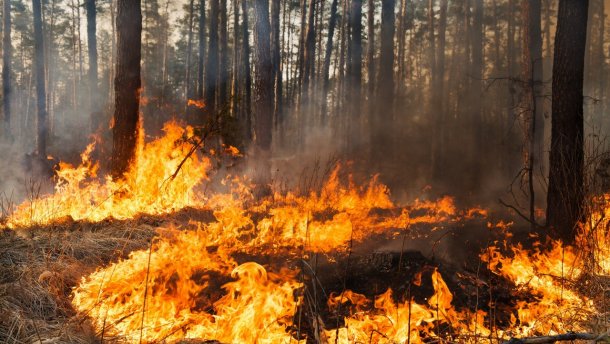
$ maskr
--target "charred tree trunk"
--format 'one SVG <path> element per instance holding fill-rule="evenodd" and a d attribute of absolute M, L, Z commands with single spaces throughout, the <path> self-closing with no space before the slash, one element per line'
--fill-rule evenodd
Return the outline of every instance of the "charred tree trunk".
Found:
<path fill-rule="evenodd" d="M 258 157 L 257 162 L 258 185 L 266 189 L 266 184 L 270 179 L 270 170 L 268 163 L 272 140 L 273 98 L 273 69 L 270 44 L 269 0 L 255 0 L 255 59 L 256 67 L 255 71 L 254 98 L 254 141 L 256 148 Z"/>
<path fill-rule="evenodd" d="M 116 24 L 117 30 L 117 58 L 114 87 L 115 91 L 115 101 L 113 133 L 113 144 L 111 173 L 114 179 L 120 179 L 128 170 L 135 156 L 136 145 L 138 132 L 139 106 L 141 81 L 140 74 L 142 18 L 139 0 L 118 0 Z"/>
<path fill-rule="evenodd" d="M 328 102 L 328 94 L 330 83 L 329 77 L 330 69 L 330 64 L 332 55 L 333 41 L 337 20 L 337 16 L 338 0 L 332 0 L 332 2 L 330 10 L 330 14 L 328 30 L 328 36 L 325 49 L 325 53 L 322 73 L 323 91 L 324 98 L 322 102 L 321 121 L 322 125 L 326 125 Z"/>
<path fill-rule="evenodd" d="M 97 54 L 96 21 L 97 14 L 96 11 L 96 4 L 95 0 L 86 0 L 85 4 L 87 17 L 87 32 L 88 48 L 89 68 L 88 72 L 90 105 L 90 116 L 91 132 L 95 131 L 98 127 L 101 121 L 100 120 L 101 115 L 98 108 L 99 101 L 98 82 L 98 58 Z"/>
<path fill-rule="evenodd" d="M 551 146 L 549 166 L 549 183 L 547 203 L 547 224 L 554 230 L 557 235 L 567 243 L 573 242 L 576 235 L 576 228 L 582 215 L 584 196 L 584 143 L 583 108 L 583 82 L 585 47 L 587 26 L 588 0 L 575 1 L 567 0 L 560 0 L 559 4 L 558 17 L 553 65 Z"/>
<path fill-rule="evenodd" d="M 12 54 L 11 31 L 11 0 L 3 0 L 3 64 L 2 71 L 3 109 L 4 121 L 3 125 L 4 129 L 4 137 L 10 141 L 12 137 L 11 126 L 11 62 Z"/>
<path fill-rule="evenodd" d="M 32 0 L 34 29 L 34 64 L 36 79 L 37 111 L 37 154 L 40 159 L 46 159 L 46 152 L 48 129 L 48 119 L 46 107 L 46 99 L 45 76 L 44 64 L 45 58 L 43 37 L 42 8 L 40 0 Z"/>

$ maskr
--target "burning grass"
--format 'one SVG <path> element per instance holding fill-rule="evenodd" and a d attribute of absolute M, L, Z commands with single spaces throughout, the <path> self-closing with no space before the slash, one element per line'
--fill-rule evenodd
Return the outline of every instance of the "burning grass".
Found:
<path fill-rule="evenodd" d="M 203 192 L 211 164 L 207 158 L 197 153 L 191 155 L 193 130 L 167 124 L 165 136 L 146 144 L 140 142 L 138 158 L 123 183 L 96 177 L 97 167 L 84 152 L 81 166 L 60 165 L 55 193 L 24 203 L 8 217 L 2 237 L 2 266 L 0 340 L 7 342 L 55 341 L 68 342 L 112 341 L 117 342 L 175 342 L 185 340 L 217 340 L 221 342 L 266 343 L 314 342 L 331 343 L 395 343 L 503 341 L 513 336 L 547 335 L 575 331 L 606 332 L 608 320 L 609 233 L 605 206 L 593 214 L 580 236 L 582 251 L 553 242 L 528 249 L 506 240 L 508 224 L 501 222 L 484 230 L 487 213 L 484 209 L 459 209 L 450 197 L 398 206 L 391 200 L 388 189 L 373 178 L 361 188 L 336 166 L 320 188 L 306 192 L 273 192 L 269 197 L 255 198 L 245 178 L 228 177 L 223 180 L 225 192 Z M 404 249 L 409 240 L 439 232 L 455 234 L 474 226 L 498 241 L 470 259 L 479 263 L 470 268 L 449 259 L 438 260 L 410 254 Z M 387 247 L 381 263 L 365 258 Z"/>

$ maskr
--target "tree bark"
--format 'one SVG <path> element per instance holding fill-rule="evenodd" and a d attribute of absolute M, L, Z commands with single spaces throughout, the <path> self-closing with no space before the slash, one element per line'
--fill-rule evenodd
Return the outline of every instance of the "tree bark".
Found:
<path fill-rule="evenodd" d="M 445 54 L 447 14 L 448 0 L 441 0 L 440 5 L 438 31 L 438 42 L 436 56 L 436 63 L 433 92 L 433 114 L 435 121 L 432 140 L 433 142 L 432 155 L 433 153 L 432 166 L 433 176 L 436 180 L 440 180 L 445 169 L 445 163 L 444 150 L 446 134 L 445 132 L 447 125 L 445 118 L 445 112 L 444 105 L 445 93 L 444 89 L 445 83 Z"/>
<path fill-rule="evenodd" d="M 326 95 L 328 94 L 330 83 L 329 77 L 331 57 L 332 57 L 333 39 L 337 21 L 337 16 L 338 0 L 332 0 L 330 12 L 329 24 L 328 29 L 328 36 L 325 49 L 325 55 L 324 59 L 322 75 L 323 83 L 323 92 L 324 98 L 322 102 L 322 108 L 321 119 L 322 125 L 326 125 L 328 102 L 328 98 Z"/>
<path fill-rule="evenodd" d="M 474 9 L 473 13 L 471 34 L 472 54 L 472 60 L 470 77 L 471 81 L 470 90 L 471 98 L 470 105 L 474 134 L 474 139 L 471 154 L 471 186 L 475 189 L 480 187 L 482 166 L 487 155 L 487 151 L 484 140 L 484 124 L 482 108 L 482 89 L 483 67 L 483 0 L 474 0 Z"/>
<path fill-rule="evenodd" d="M 347 131 L 348 136 L 347 140 L 349 149 L 353 150 L 355 147 L 355 139 L 361 136 L 361 105 L 362 83 L 362 55 L 363 51 L 362 46 L 362 0 L 351 0 L 351 5 L 349 13 L 349 25 L 348 30 L 351 35 L 348 48 L 347 84 L 348 104 L 350 104 L 350 108 L 348 112 L 351 116 L 348 120 L 347 125 L 352 127 Z"/>
<path fill-rule="evenodd" d="M 36 79 L 37 111 L 37 154 L 40 159 L 46 159 L 47 138 L 48 134 L 48 119 L 46 107 L 46 99 L 45 76 L 44 64 L 45 58 L 43 36 L 42 9 L 40 0 L 32 0 L 34 29 L 34 64 Z"/>
<path fill-rule="evenodd" d="M 367 63 L 368 71 L 367 69 L 368 79 L 368 93 L 369 105 L 374 107 L 375 101 L 374 102 L 375 94 L 375 80 L 376 76 L 375 69 L 375 63 L 374 58 L 375 46 L 374 9 L 375 9 L 374 4 L 375 0 L 368 0 L 367 23 Z M 372 114 L 372 110 L 368 112 Z"/>
<path fill-rule="evenodd" d="M 219 72 L 219 0 L 210 0 L 209 33 L 209 41 L 206 71 L 205 103 L 207 116 L 217 124 L 217 99 Z"/>
<path fill-rule="evenodd" d="M 192 43 L 193 37 L 193 29 L 194 7 L 194 0 L 189 1 L 188 21 L 188 25 L 187 48 L 186 53 L 185 74 L 184 97 L 185 110 L 188 114 L 188 101 L 191 97 L 191 84 L 190 80 L 191 70 Z"/>
<path fill-rule="evenodd" d="M 11 64 L 12 54 L 11 31 L 11 0 L 3 0 L 3 66 L 2 71 L 3 107 L 4 121 L 3 125 L 4 131 L 4 137 L 10 141 L 12 139 L 11 124 Z"/>
<path fill-rule="evenodd" d="M 199 40 L 198 45 L 198 66 L 197 83 L 198 81 L 197 99 L 202 100 L 204 96 L 204 72 L 205 48 L 205 30 L 206 20 L 205 9 L 206 5 L 205 0 L 200 0 L 199 9 L 199 21 L 198 36 Z"/>
<path fill-rule="evenodd" d="M 257 158 L 257 184 L 266 189 L 265 185 L 270 181 L 270 169 L 268 164 L 272 140 L 273 100 L 273 69 L 270 44 L 269 0 L 254 0 L 255 16 L 255 59 L 256 67 L 255 71 L 254 98 L 254 107 L 253 111 L 254 123 L 254 140 Z"/>
<path fill-rule="evenodd" d="M 219 55 L 218 62 L 219 60 L 218 97 L 217 106 L 223 109 L 223 116 L 226 112 L 225 109 L 227 104 L 228 94 L 227 88 L 228 82 L 228 62 L 227 27 L 227 0 L 220 0 L 219 19 L 220 18 L 218 35 L 219 39 Z M 227 134 L 223 127 L 223 138 Z"/>
<path fill-rule="evenodd" d="M 567 0 L 560 0 L 559 4 L 557 28 L 555 39 L 552 90 L 552 124 L 548 197 L 547 202 L 547 225 L 553 229 L 559 238 L 563 239 L 567 243 L 573 243 L 577 232 L 576 228 L 581 217 L 584 198 L 584 138 L 583 115 L 583 82 L 585 47 L 587 26 L 588 0 L 575 1 Z"/>
<path fill-rule="evenodd" d="M 281 49 L 280 32 L 280 0 L 272 0 L 271 17 L 271 28 L 272 32 L 271 37 L 272 61 L 273 65 L 273 73 L 275 88 L 274 119 L 275 126 L 279 126 L 282 122 L 282 104 L 283 96 L 282 81 L 283 79 L 281 67 L 281 57 L 280 53 Z"/>
<path fill-rule="evenodd" d="M 141 48 L 142 16 L 139 0 L 118 0 L 116 24 L 117 30 L 117 58 L 114 87 L 115 91 L 115 100 L 113 134 L 113 144 L 111 174 L 114 179 L 120 179 L 128 170 L 135 156 L 137 137 L 138 133 L 139 107 L 141 80 L 140 76 Z"/>
<path fill-rule="evenodd" d="M 99 112 L 98 71 L 97 41 L 96 34 L 96 29 L 97 25 L 96 20 L 97 15 L 96 10 L 96 4 L 95 0 L 86 0 L 85 4 L 87 17 L 87 29 L 88 51 L 89 64 L 88 77 L 89 81 L 90 113 L 91 119 L 90 117 L 91 130 L 92 132 L 96 130 L 100 122 L 101 115 Z"/>
<path fill-rule="evenodd" d="M 244 70 L 243 71 L 245 80 L 244 81 L 243 119 L 244 135 L 247 142 L 252 141 L 252 107 L 251 103 L 252 97 L 251 93 L 252 91 L 252 80 L 250 60 L 250 47 L 249 40 L 250 42 L 248 27 L 249 29 L 248 6 L 248 0 L 241 0 L 242 11 L 243 15 L 242 26 L 242 57 Z"/>
<path fill-rule="evenodd" d="M 378 81 L 378 93 L 376 97 L 376 113 L 372 121 L 374 125 L 373 135 L 372 139 L 373 143 L 373 152 L 372 157 L 375 162 L 380 165 L 380 170 L 383 162 L 388 161 L 388 152 L 391 152 L 392 141 L 390 132 L 393 125 L 394 76 L 394 53 L 393 49 L 394 45 L 395 17 L 395 0 L 382 0 L 381 27 L 381 38 Z"/>

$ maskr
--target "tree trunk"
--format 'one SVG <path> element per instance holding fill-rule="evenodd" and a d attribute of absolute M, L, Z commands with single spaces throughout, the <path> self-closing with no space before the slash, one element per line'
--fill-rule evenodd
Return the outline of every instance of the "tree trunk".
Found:
<path fill-rule="evenodd" d="M 96 4 L 95 0 L 86 0 L 87 28 L 88 52 L 89 64 L 88 77 L 89 81 L 90 113 L 90 128 L 91 132 L 95 131 L 98 127 L 101 121 L 100 120 L 101 115 L 99 112 L 98 103 L 98 66 L 97 49 L 96 26 Z"/>
<path fill-rule="evenodd" d="M 34 58 L 36 81 L 37 109 L 37 154 L 40 159 L 46 159 L 47 154 L 46 152 L 48 129 L 48 119 L 46 107 L 46 96 L 45 81 L 44 64 L 45 58 L 43 36 L 42 9 L 40 0 L 32 0 L 34 28 Z"/>
<path fill-rule="evenodd" d="M 447 12 L 448 0 L 441 0 L 439 13 L 438 36 L 438 42 L 436 56 L 436 71 L 434 79 L 433 95 L 434 103 L 433 109 L 435 122 L 433 132 L 432 169 L 434 178 L 440 180 L 445 169 L 444 154 L 444 150 L 446 134 L 445 131 L 447 124 L 445 118 L 444 99 L 445 90 L 444 92 L 445 56 L 446 34 Z"/>
<path fill-rule="evenodd" d="M 222 115 L 226 114 L 227 97 L 228 65 L 227 60 L 228 62 L 227 27 L 227 0 L 220 0 L 219 19 L 220 18 L 218 35 L 219 39 L 219 56 L 218 60 L 219 64 L 218 93 L 218 98 L 217 105 L 222 111 Z M 226 137 L 226 132 L 224 127 L 222 131 L 224 137 Z M 222 119 L 219 119 L 222 125 Z"/>
<path fill-rule="evenodd" d="M 352 150 L 355 148 L 354 139 L 361 136 L 361 105 L 362 83 L 362 0 L 351 0 L 351 6 L 349 16 L 349 29 L 351 36 L 348 48 L 348 74 L 346 86 L 350 88 L 346 91 L 349 94 L 348 103 L 351 109 L 347 112 L 352 116 L 348 120 L 348 125 L 352 127 L 347 131 L 348 137 L 348 148 Z"/>
<path fill-rule="evenodd" d="M 373 142 L 373 150 L 372 159 L 378 164 L 389 160 L 388 155 L 391 150 L 392 144 L 393 112 L 394 86 L 394 53 L 393 49 L 394 45 L 395 17 L 394 11 L 395 7 L 395 0 L 382 0 L 381 27 L 381 40 L 379 66 L 378 93 L 376 100 L 376 115 L 371 122 L 375 124 L 372 138 Z"/>
<path fill-rule="evenodd" d="M 273 99 L 273 69 L 270 44 L 269 0 L 254 0 L 255 10 L 255 59 L 256 67 L 255 71 L 254 98 L 254 140 L 257 158 L 257 184 L 265 189 L 268 188 L 264 185 L 270 181 L 270 168 L 268 164 L 269 160 L 272 140 Z"/>
<path fill-rule="evenodd" d="M 272 61 L 273 65 L 273 74 L 276 93 L 275 95 L 274 114 L 274 122 L 276 126 L 280 125 L 282 121 L 281 113 L 282 105 L 282 76 L 280 54 L 281 45 L 280 36 L 280 0 L 272 0 L 271 17 L 271 28 L 272 32 L 271 37 Z"/>
<path fill-rule="evenodd" d="M 535 89 L 537 82 L 541 82 L 541 80 L 535 80 L 534 71 L 534 65 L 537 61 L 534 57 L 534 53 L 536 42 L 541 37 L 536 37 L 535 20 L 536 15 L 531 12 L 536 10 L 534 3 L 538 0 L 527 0 L 522 2 L 523 32 L 522 71 L 522 80 L 526 81 L 524 89 L 524 98 L 522 102 L 522 108 L 525 114 L 523 121 L 525 130 L 524 139 L 524 170 L 527 175 L 527 180 L 529 200 L 529 218 L 532 230 L 535 230 L 535 206 L 534 165 L 537 161 L 539 156 L 536 147 L 535 138 L 537 131 L 538 120 L 536 114 L 537 107 Z M 540 31 L 538 30 L 538 36 L 540 36 Z"/>
<path fill-rule="evenodd" d="M 533 120 L 534 126 L 532 127 L 533 147 L 533 154 L 532 159 L 534 159 L 532 167 L 534 171 L 544 172 L 544 164 L 542 159 L 544 152 L 544 90 L 542 48 L 541 15 L 541 0 L 529 0 L 529 14 L 527 19 L 529 28 L 529 45 L 531 64 L 531 74 L 528 78 L 532 80 L 533 102 Z"/>
<path fill-rule="evenodd" d="M 333 39 L 337 21 L 337 14 L 338 0 L 332 0 L 330 16 L 329 21 L 328 32 L 328 36 L 325 49 L 325 55 L 324 59 L 322 75 L 323 83 L 323 92 L 324 98 L 322 102 L 322 108 L 321 119 L 322 125 L 325 125 L 327 117 L 328 97 L 327 97 L 329 89 L 330 82 L 329 77 L 331 57 L 332 57 Z"/>
<path fill-rule="evenodd" d="M 189 0 L 188 25 L 187 48 L 186 52 L 185 75 L 184 96 L 185 112 L 189 113 L 188 112 L 188 101 L 191 97 L 191 84 L 190 80 L 191 70 L 192 43 L 193 37 L 193 28 L 194 6 L 194 0 Z"/>
<path fill-rule="evenodd" d="M 316 0 L 310 0 L 309 3 L 307 32 L 305 42 L 304 66 L 303 91 L 302 101 L 309 102 L 308 96 L 310 92 L 309 86 L 314 77 L 315 61 L 315 22 L 314 24 L 315 16 L 315 4 Z"/>
<path fill-rule="evenodd" d="M 136 145 L 138 132 L 139 107 L 141 80 L 140 76 L 141 48 L 142 16 L 139 0 L 118 0 L 116 24 L 117 30 L 117 57 L 114 87 L 115 91 L 115 105 L 114 114 L 112 164 L 111 171 L 113 179 L 120 179 L 128 170 L 135 156 Z"/>
<path fill-rule="evenodd" d="M 374 107 L 375 87 L 375 80 L 376 76 L 375 69 L 374 56 L 375 46 L 374 9 L 375 9 L 374 4 L 375 0 L 368 0 L 367 25 L 367 34 L 368 38 L 367 45 L 367 62 L 368 68 L 367 72 L 368 76 L 368 93 L 369 105 Z M 369 110 L 369 113 L 372 114 L 372 111 Z"/>
<path fill-rule="evenodd" d="M 205 20 L 206 22 L 205 9 L 206 5 L 205 0 L 200 0 L 199 11 L 199 22 L 198 35 L 199 39 L 198 46 L 198 68 L 197 81 L 198 85 L 197 94 L 197 99 L 202 100 L 204 96 L 204 71 L 205 49 Z"/>
<path fill-rule="evenodd" d="M 206 69 L 206 78 L 205 99 L 206 111 L 208 118 L 218 124 L 217 119 L 217 99 L 219 71 L 219 38 L 218 34 L 219 28 L 219 0 L 210 0 L 209 33 L 209 44 Z"/>
<path fill-rule="evenodd" d="M 300 98 L 304 76 L 305 44 L 307 26 L 307 0 L 301 0 L 300 7 L 301 11 L 300 22 L 300 32 L 298 53 L 297 62 L 298 79 L 294 79 L 298 81 L 298 89 L 296 93 Z M 297 105 L 299 102 L 297 100 Z"/>
<path fill-rule="evenodd" d="M 588 0 L 575 1 L 567 0 L 560 0 L 559 4 L 557 28 L 555 39 L 552 90 L 552 124 L 547 215 L 547 223 L 564 242 L 573 243 L 577 231 L 576 228 L 581 217 L 584 198 L 584 139 L 583 116 L 583 82 L 585 47 L 587 26 Z"/>
<path fill-rule="evenodd" d="M 2 80 L 3 94 L 4 133 L 4 137 L 10 141 L 12 139 L 11 124 L 11 62 L 12 54 L 11 31 L 11 0 L 3 0 L 3 57 Z"/>
<path fill-rule="evenodd" d="M 487 156 L 487 150 L 485 145 L 484 132 L 484 122 L 482 108 L 482 89 L 483 67 L 483 0 L 474 0 L 474 9 L 472 21 L 471 39 L 472 49 L 472 60 L 470 77 L 471 81 L 471 86 L 469 91 L 471 95 L 470 107 L 474 132 L 474 138 L 471 153 L 471 186 L 476 189 L 480 186 L 483 163 Z"/>
<path fill-rule="evenodd" d="M 239 107 L 240 89 L 241 75 L 240 52 L 241 47 L 238 45 L 240 32 L 239 23 L 239 1 L 232 1 L 233 9 L 233 43 L 232 60 L 231 91 L 230 95 L 231 99 L 231 116 L 234 118 L 239 118 L 239 114 L 240 112 Z"/>
<path fill-rule="evenodd" d="M 249 40 L 250 42 L 248 27 L 249 29 L 248 18 L 248 0 L 242 0 L 241 3 L 243 16 L 242 25 L 242 57 L 244 70 L 243 71 L 245 80 L 244 81 L 243 119 L 244 135 L 247 142 L 252 141 L 252 109 L 251 102 L 252 98 L 251 94 L 252 90 L 252 81 L 250 59 L 250 47 Z"/>

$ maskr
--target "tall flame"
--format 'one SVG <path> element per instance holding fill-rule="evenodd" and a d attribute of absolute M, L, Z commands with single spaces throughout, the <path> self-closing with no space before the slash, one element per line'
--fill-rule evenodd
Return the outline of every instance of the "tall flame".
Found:
<path fill-rule="evenodd" d="M 210 164 L 208 159 L 194 154 L 186 161 L 173 180 L 170 180 L 191 148 L 186 139 L 194 136 L 192 128 L 183 128 L 174 122 L 169 122 L 164 127 L 165 136 L 145 144 L 141 140 L 138 144 L 136 161 L 125 176 L 125 181 L 115 182 L 108 176 L 101 179 L 97 178 L 98 165 L 89 159 L 94 145 L 89 145 L 81 157 L 81 164 L 77 166 L 61 163 L 57 172 L 57 181 L 54 194 L 25 202 L 17 207 L 6 223 L 12 228 L 37 224 L 42 225 L 67 218 L 79 220 L 99 221 L 109 217 L 120 219 L 132 218 L 139 214 L 160 214 L 172 212 L 188 206 L 202 205 L 200 195 L 195 191 L 195 187 L 205 180 Z"/>

